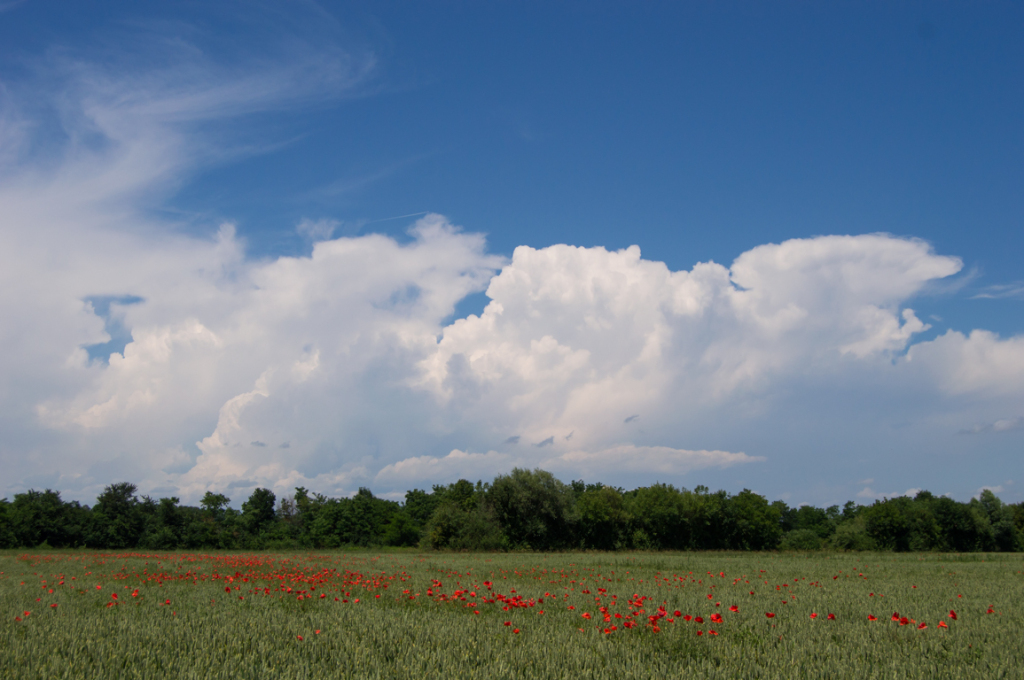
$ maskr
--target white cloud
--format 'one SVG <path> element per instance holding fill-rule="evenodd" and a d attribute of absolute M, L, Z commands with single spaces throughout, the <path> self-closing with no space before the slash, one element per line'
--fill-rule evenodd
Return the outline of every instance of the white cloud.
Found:
<path fill-rule="evenodd" d="M 1001 419 L 989 423 L 977 424 L 969 428 L 966 428 L 960 431 L 961 434 L 976 434 L 988 432 L 1007 432 L 1017 430 L 1024 429 L 1024 416 L 1015 418 Z"/>
<path fill-rule="evenodd" d="M 869 487 L 866 487 L 856 494 L 856 497 L 865 500 L 879 500 L 889 498 L 909 497 L 913 498 L 923 489 L 917 488 L 910 488 L 902 492 L 877 492 Z"/>
<path fill-rule="evenodd" d="M 426 486 L 428 482 L 444 482 L 462 478 L 475 479 L 488 479 L 509 470 L 514 464 L 516 459 L 506 454 L 495 451 L 484 453 L 469 453 L 455 449 L 444 457 L 422 456 L 407 458 L 385 466 L 377 474 L 374 481 L 386 486 Z"/>
<path fill-rule="evenodd" d="M 745 454 L 720 451 L 692 451 L 660 446 L 638 446 L 627 444 L 591 452 L 574 450 L 543 462 L 542 466 L 546 469 L 586 475 L 591 478 L 613 479 L 616 474 L 626 470 L 634 474 L 638 472 L 657 475 L 681 476 L 693 471 L 710 468 L 727 468 L 739 464 L 765 461 L 763 457 L 752 457 Z"/>
<path fill-rule="evenodd" d="M 319 241 L 328 240 L 339 226 L 341 225 L 340 221 L 329 219 L 311 220 L 307 218 L 300 221 L 296 228 L 297 233 L 313 241 Z"/>
<path fill-rule="evenodd" d="M 63 99 L 71 143 L 58 161 L 35 162 L 24 145 L 5 157 L 0 200 L 0 448 L 8 491 L 44 482 L 89 501 L 102 486 L 123 477 L 194 500 L 205 491 L 303 485 L 325 493 L 347 493 L 366 483 L 387 494 L 428 481 L 490 476 L 517 464 L 618 483 L 691 479 L 692 472 L 773 475 L 788 489 L 793 466 L 826 467 L 841 457 L 816 459 L 809 446 L 889 445 L 891 418 L 922 421 L 901 443 L 899 455 L 918 456 L 936 441 L 922 437 L 992 420 L 1024 392 L 1024 337 L 1001 338 L 982 329 L 912 344 L 925 326 L 907 305 L 928 286 L 960 270 L 959 259 L 935 254 L 925 242 L 879 234 L 789 240 L 741 252 L 730 266 L 705 261 L 681 272 L 642 257 L 637 246 L 618 251 L 564 245 L 516 248 L 511 261 L 488 253 L 483 236 L 462 231 L 437 214 L 420 219 L 405 243 L 379 234 L 333 239 L 330 220 L 299 226 L 315 243 L 309 256 L 253 260 L 229 223 L 208 238 L 185 236 L 177 225 L 155 220 L 147 210 L 197 166 L 235 153 L 209 144 L 200 123 L 314 98 L 325 83 L 335 90 L 356 84 L 373 62 L 329 56 L 323 62 L 304 58 L 259 76 L 229 77 L 199 64 L 123 78 L 87 65 L 65 66 Z M 83 347 L 107 341 L 103 322 L 84 301 L 92 295 L 136 296 L 143 301 L 119 309 L 132 340 L 108 362 L 90 362 Z M 482 313 L 444 325 L 460 299 L 486 289 L 490 302 Z M 0 123 L 0 140 L 31 127 L 8 106 Z M 87 132 L 104 143 L 76 143 Z"/>

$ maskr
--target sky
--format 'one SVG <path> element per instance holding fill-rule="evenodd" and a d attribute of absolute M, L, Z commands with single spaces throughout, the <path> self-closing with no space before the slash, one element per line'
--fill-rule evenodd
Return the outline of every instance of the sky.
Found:
<path fill-rule="evenodd" d="M 89 504 L 108 483 L 133 481 L 142 493 L 195 503 L 207 490 L 227 494 L 237 507 L 258 486 L 284 496 L 299 486 L 334 497 L 364 488 L 399 501 L 409 489 L 539 467 L 558 476 L 631 488 L 656 482 L 758 493 L 793 505 L 861 503 L 926 490 L 966 500 L 988 487 L 1010 503 L 1024 500 L 1024 341 L 1024 7 L 1018 2 L 715 2 L 75 2 L 3 0 L 0 8 L 0 497 L 47 487 Z"/>

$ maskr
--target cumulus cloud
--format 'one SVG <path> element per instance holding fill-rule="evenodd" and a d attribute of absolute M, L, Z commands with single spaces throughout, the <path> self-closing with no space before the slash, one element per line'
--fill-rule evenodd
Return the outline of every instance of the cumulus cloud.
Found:
<path fill-rule="evenodd" d="M 642 257 L 639 248 L 517 247 L 510 260 L 487 252 L 485 239 L 431 213 L 418 219 L 403 242 L 378 234 L 333 239 L 334 221 L 303 222 L 296 228 L 314 243 L 308 256 L 252 259 L 230 222 L 193 237 L 146 210 L 213 153 L 200 123 L 314 98 L 326 82 L 334 90 L 355 87 L 373 62 L 330 54 L 322 61 L 303 58 L 261 76 L 230 77 L 196 66 L 197 83 L 168 70 L 117 79 L 110 71 L 79 64 L 63 67 L 70 133 L 86 130 L 105 143 L 70 147 L 58 162 L 32 163 L 25 145 L 6 156 L 0 195 L 0 426 L 6 493 L 44 483 L 89 501 L 103 485 L 124 477 L 194 502 L 204 492 L 268 487 L 285 494 L 298 484 L 329 494 L 350 493 L 363 484 L 389 494 L 428 481 L 486 477 L 519 465 L 615 482 L 686 481 L 694 472 L 777 479 L 788 487 L 792 467 L 827 469 L 859 454 L 853 446 L 913 457 L 969 423 L 992 422 L 1008 401 L 1024 396 L 1024 339 L 977 330 L 914 341 L 927 328 L 910 306 L 916 294 L 962 269 L 958 258 L 935 253 L 926 242 L 880 234 L 825 236 L 757 246 L 728 265 L 705 261 L 681 272 Z M 132 300 L 114 310 L 123 347 L 112 348 L 106 362 L 90 360 L 90 349 L 112 342 L 111 323 L 93 301 Z M 448 323 L 460 299 L 484 290 L 490 301 L 482 313 Z M 8 106 L 0 136 L 29 125 Z M 911 422 L 897 446 L 892 419 Z M 842 455 L 814 451 L 844 446 Z"/>

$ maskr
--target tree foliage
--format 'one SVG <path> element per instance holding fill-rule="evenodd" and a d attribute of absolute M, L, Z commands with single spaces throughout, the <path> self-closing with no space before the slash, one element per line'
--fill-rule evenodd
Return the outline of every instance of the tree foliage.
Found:
<path fill-rule="evenodd" d="M 271 489 L 256 488 L 237 511 L 228 496 L 208 490 L 197 507 L 181 505 L 179 498 L 138 497 L 136 485 L 123 481 L 106 487 L 92 507 L 64 501 L 56 490 L 30 490 L 0 501 L 0 548 L 30 547 L 126 549 L 212 549 L 333 548 L 348 546 L 414 546 L 442 550 L 772 550 L 1013 551 L 1024 550 L 1024 504 L 1007 505 L 988 489 L 965 504 L 923 491 L 914 496 L 883 499 L 863 507 L 852 502 L 823 509 L 810 506 L 792 508 L 746 489 L 734 495 L 700 486 L 689 490 L 662 483 L 630 490 L 579 481 L 564 484 L 548 471 L 516 469 L 487 483 L 464 480 L 406 492 L 404 503 L 378 498 L 365 487 L 350 497 L 332 498 L 298 487 L 291 496 L 278 497 Z"/>

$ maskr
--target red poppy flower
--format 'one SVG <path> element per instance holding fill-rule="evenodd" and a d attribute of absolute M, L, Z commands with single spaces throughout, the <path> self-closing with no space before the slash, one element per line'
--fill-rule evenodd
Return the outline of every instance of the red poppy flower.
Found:
<path fill-rule="evenodd" d="M 710 620 L 714 623 L 722 623 L 723 621 L 722 617 L 719 613 L 714 613 L 710 618 Z"/>
<path fill-rule="evenodd" d="M 771 612 L 768 612 L 765 614 L 767 618 L 773 618 L 775 617 L 775 613 Z"/>
<path fill-rule="evenodd" d="M 56 603 L 54 603 L 50 605 L 51 608 L 55 608 L 54 609 L 58 607 L 58 604 Z"/>
<path fill-rule="evenodd" d="M 939 624 L 938 622 L 938 627 L 943 628 L 948 628 L 948 626 L 945 622 L 940 620 Z"/>
<path fill-rule="evenodd" d="M 509 621 L 505 621 L 503 625 L 507 627 L 511 626 L 511 622 Z"/>
<path fill-rule="evenodd" d="M 688 622 L 692 620 L 692 616 L 687 614 L 683 617 L 684 621 Z"/>
<path fill-rule="evenodd" d="M 986 612 L 987 614 L 991 614 L 994 613 L 994 609 L 990 607 Z"/>
<path fill-rule="evenodd" d="M 918 625 L 918 630 L 926 629 L 928 627 L 927 624 L 923 622 Z"/>
<path fill-rule="evenodd" d="M 810 615 L 811 620 L 812 619 L 814 619 L 817 617 L 817 613 L 812 612 Z"/>
<path fill-rule="evenodd" d="M 738 606 L 734 605 L 729 607 L 729 610 L 734 613 L 737 612 L 738 612 Z"/>
<path fill-rule="evenodd" d="M 582 617 L 589 620 L 590 618 L 591 620 L 591 614 L 588 612 L 586 612 L 582 614 Z"/>
<path fill-rule="evenodd" d="M 876 617 L 872 615 L 868 615 L 868 620 L 871 621 L 877 621 L 877 619 Z"/>
<path fill-rule="evenodd" d="M 518 634 L 520 631 L 520 629 L 516 628 L 511 631 L 515 634 Z"/>
<path fill-rule="evenodd" d="M 698 630 L 697 633 L 698 636 L 702 636 L 703 635 L 703 631 Z"/>
<path fill-rule="evenodd" d="M 829 613 L 827 617 L 827 620 L 835 620 L 835 616 L 833 613 Z"/>
<path fill-rule="evenodd" d="M 892 621 L 898 621 L 900 620 L 900 616 L 898 612 L 894 612 L 891 618 Z"/>
<path fill-rule="evenodd" d="M 303 637 L 301 635 L 297 635 L 297 640 L 299 641 L 303 641 Z"/>
<path fill-rule="evenodd" d="M 702 624 L 704 621 L 702 617 L 698 616 L 695 618 L 695 622 L 699 624 Z"/>
<path fill-rule="evenodd" d="M 957 620 L 957 615 L 955 611 L 951 610 L 950 610 L 949 614 L 949 618 L 954 619 L 952 620 Z"/>
<path fill-rule="evenodd" d="M 707 632 L 712 635 L 718 635 L 717 631 L 716 631 L 712 629 Z"/>
<path fill-rule="evenodd" d="M 118 599 L 118 595 L 116 593 L 112 593 L 111 596 L 113 600 L 117 600 Z"/>
<path fill-rule="evenodd" d="M 679 617 L 681 616 L 681 612 L 678 610 L 674 611 L 674 617 Z"/>

